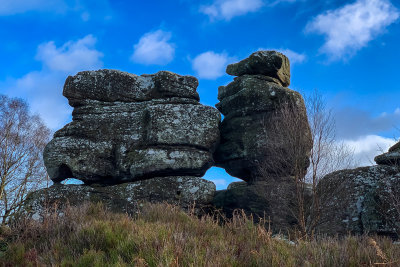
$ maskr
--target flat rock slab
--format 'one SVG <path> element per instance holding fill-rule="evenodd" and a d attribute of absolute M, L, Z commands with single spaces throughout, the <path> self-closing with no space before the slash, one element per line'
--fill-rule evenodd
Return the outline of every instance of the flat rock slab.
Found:
<path fill-rule="evenodd" d="M 145 101 L 158 98 L 176 97 L 185 98 L 189 98 L 199 100 L 199 96 L 196 90 L 198 83 L 197 78 L 190 76 L 183 76 L 167 71 L 161 71 L 151 75 L 142 75 L 140 76 L 133 74 L 116 70 L 103 69 L 96 71 L 83 71 L 78 73 L 74 76 L 69 76 L 64 84 L 63 95 L 70 100 L 70 103 L 73 107 L 79 105 L 80 101 L 86 99 L 97 100 L 105 102 L 113 102 L 117 101 L 126 102 L 136 102 Z"/>
<path fill-rule="evenodd" d="M 239 76 L 245 75 L 247 74 L 252 75 L 256 75 L 258 74 L 278 79 L 284 87 L 289 86 L 290 82 L 290 65 L 289 61 L 287 57 L 281 53 L 274 51 L 257 51 L 249 56 L 249 57 L 237 63 L 231 64 L 227 66 L 226 73 L 230 75 Z"/>
<path fill-rule="evenodd" d="M 54 185 L 48 188 L 42 189 L 30 194 L 27 198 L 23 206 L 23 210 L 35 219 L 40 219 L 43 213 L 56 204 L 60 209 L 67 205 L 78 206 L 85 202 L 101 202 L 108 208 L 114 212 L 121 212 L 131 214 L 137 212 L 139 205 L 145 202 L 149 202 L 153 203 L 164 202 L 180 206 L 183 208 L 189 208 L 193 206 L 199 209 L 204 208 L 211 204 L 213 198 L 215 193 L 215 184 L 202 178 L 186 176 L 179 176 L 177 177 L 158 177 L 141 181 L 110 186 L 64 185 Z"/>

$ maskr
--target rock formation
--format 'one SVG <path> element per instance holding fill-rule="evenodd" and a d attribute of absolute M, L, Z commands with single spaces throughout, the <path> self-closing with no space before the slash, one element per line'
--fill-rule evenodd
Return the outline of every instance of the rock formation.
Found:
<path fill-rule="evenodd" d="M 308 124 L 304 102 L 300 94 L 283 86 L 288 86 L 290 82 L 290 67 L 288 58 L 280 53 L 273 51 L 261 51 L 253 53 L 249 58 L 227 66 L 227 73 L 238 76 L 229 85 L 218 87 L 218 97 L 220 101 L 216 106 L 224 116 L 220 129 L 221 133 L 221 142 L 214 155 L 217 166 L 223 167 L 229 174 L 249 182 L 266 179 L 267 174 L 259 175 L 259 169 L 267 161 L 272 168 L 267 168 L 266 172 L 272 175 L 285 177 L 292 174 L 294 162 L 289 155 L 291 150 L 290 145 L 303 148 L 301 156 L 304 160 L 304 170 L 308 167 L 308 160 L 309 152 L 312 146 L 310 130 Z M 301 125 L 301 129 L 291 129 L 289 124 L 281 124 L 282 127 L 276 127 L 277 124 L 292 117 L 297 125 Z M 282 118 L 282 110 L 290 108 L 286 118 Z M 300 144 L 291 144 L 293 139 L 302 140 Z M 276 173 L 277 167 L 287 172 Z M 294 135 L 289 138 L 285 139 L 288 133 Z M 277 153 L 278 149 L 282 153 Z M 287 158 L 284 153 L 288 154 Z"/>
<path fill-rule="evenodd" d="M 198 83 L 196 78 L 189 76 L 182 76 L 163 70 L 155 74 L 139 76 L 115 70 L 80 71 L 77 75 L 68 77 L 64 86 L 63 95 L 69 100 L 69 104 L 73 107 L 73 121 L 55 133 L 54 138 L 47 146 L 44 152 L 44 161 L 50 178 L 57 183 L 67 178 L 76 178 L 87 184 L 115 184 L 165 176 L 202 176 L 214 163 L 212 154 L 218 144 L 220 115 L 216 109 L 199 104 L 199 96 L 196 90 Z"/>
<path fill-rule="evenodd" d="M 379 165 L 365 167 L 349 170 L 342 170 L 326 175 L 318 184 L 318 193 L 321 210 L 318 215 L 320 216 L 319 223 L 317 230 L 322 233 L 332 235 L 340 234 L 344 235 L 348 233 L 357 234 L 363 234 L 370 233 L 395 237 L 397 236 L 400 229 L 400 171 L 395 154 L 400 144 L 396 144 L 388 152 L 376 157 L 376 161 Z"/>
<path fill-rule="evenodd" d="M 63 95 L 68 98 L 70 105 L 74 108 L 72 122 L 56 132 L 53 139 L 46 147 L 44 153 L 44 162 L 50 177 L 55 183 L 52 187 L 36 191 L 28 197 L 24 205 L 24 210 L 33 216 L 42 214 L 53 203 L 62 208 L 66 204 L 77 205 L 85 201 L 102 202 L 114 211 L 134 213 L 141 202 L 166 202 L 188 208 L 195 203 L 198 210 L 211 204 L 216 189 L 215 184 L 200 177 L 214 164 L 213 154 L 219 141 L 220 112 L 212 107 L 201 105 L 196 90 L 198 83 L 196 78 L 189 76 L 182 76 L 166 71 L 161 71 L 152 75 L 136 75 L 114 70 L 81 71 L 77 75 L 68 77 L 64 86 Z M 61 185 L 60 182 L 68 178 L 77 178 L 86 184 L 83 185 Z"/>
<path fill-rule="evenodd" d="M 41 219 L 42 213 L 56 205 L 61 209 L 68 203 L 69 205 L 76 206 L 86 202 L 102 202 L 106 207 L 115 212 L 119 212 L 133 214 L 138 211 L 140 205 L 144 202 L 166 202 L 180 206 L 186 209 L 191 209 L 195 203 L 197 207 L 205 208 L 211 203 L 215 193 L 215 185 L 211 182 L 197 177 L 185 176 L 181 176 L 171 177 L 156 177 L 151 179 L 108 186 L 92 185 L 94 186 L 70 185 L 54 185 L 49 188 L 39 190 L 29 195 L 24 205 L 24 209 L 29 212 L 34 219 Z"/>

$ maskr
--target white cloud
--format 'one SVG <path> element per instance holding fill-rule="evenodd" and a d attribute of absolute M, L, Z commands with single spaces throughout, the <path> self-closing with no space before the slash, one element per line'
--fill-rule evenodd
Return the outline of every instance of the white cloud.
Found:
<path fill-rule="evenodd" d="M 30 11 L 49 11 L 62 12 L 67 8 L 67 4 L 62 0 L 54 0 L 50 1 L 46 0 L 2 0 L 0 6 L 0 16 L 13 15 L 23 13 Z"/>
<path fill-rule="evenodd" d="M 218 19 L 223 19 L 229 21 L 234 17 L 244 15 L 248 13 L 255 12 L 257 11 L 264 5 L 262 0 L 215 0 L 213 4 L 200 7 L 200 12 L 208 15 L 211 20 Z"/>
<path fill-rule="evenodd" d="M 192 67 L 195 71 L 198 77 L 204 79 L 215 79 L 220 77 L 224 75 L 226 67 L 232 59 L 225 53 L 216 53 L 212 51 L 207 51 L 195 57 L 192 61 Z"/>
<path fill-rule="evenodd" d="M 102 54 L 94 48 L 96 40 L 93 36 L 89 35 L 79 40 L 67 42 L 59 47 L 52 42 L 45 43 L 38 46 L 36 59 L 41 61 L 43 66 L 41 71 L 33 71 L 20 78 L 6 82 L 2 86 L 9 96 L 24 98 L 30 105 L 31 109 L 34 113 L 38 113 L 45 122 L 51 129 L 56 130 L 60 128 L 70 119 L 71 109 L 66 100 L 62 95 L 63 84 L 68 75 L 75 74 L 77 71 L 101 68 L 103 64 L 101 60 Z"/>
<path fill-rule="evenodd" d="M 98 51 L 94 49 L 97 40 L 91 35 L 87 35 L 87 36 L 75 42 L 69 41 L 57 49 L 56 44 L 52 41 L 39 45 L 36 59 L 42 61 L 44 65 L 51 70 L 58 71 L 69 72 L 69 73 L 84 69 L 94 68 L 98 68 L 102 66 L 102 63 L 100 59 L 103 55 Z"/>
<path fill-rule="evenodd" d="M 306 28 L 306 32 L 314 32 L 320 34 L 325 35 L 326 43 L 321 47 L 321 52 L 328 54 L 333 61 L 344 57 L 353 55 L 356 52 L 367 45 L 373 39 L 384 31 L 386 27 L 396 21 L 399 17 L 399 11 L 387 0 L 357 0 L 355 3 L 349 4 L 337 9 L 328 11 L 319 15 L 307 24 Z"/>
<path fill-rule="evenodd" d="M 156 31 L 147 33 L 141 37 L 138 43 L 134 47 L 134 51 L 131 57 L 131 60 L 138 63 L 149 65 L 165 65 L 172 61 L 175 55 L 175 51 L 174 44 L 168 42 L 171 38 L 171 32 L 165 32 L 161 30 Z"/>
<path fill-rule="evenodd" d="M 270 49 L 260 48 L 257 50 L 274 50 L 279 52 L 283 54 L 288 57 L 291 64 L 298 64 L 302 63 L 306 61 L 307 57 L 304 53 L 299 53 L 294 51 L 290 49 L 282 49 L 284 48 L 276 49 Z"/>
<path fill-rule="evenodd" d="M 365 135 L 367 136 L 362 136 L 355 139 L 351 139 L 343 140 L 344 144 L 346 145 L 354 151 L 354 156 L 355 160 L 358 164 L 358 166 L 367 166 L 375 164 L 374 157 L 388 151 L 389 148 L 397 142 L 391 138 L 386 138 L 381 136 L 375 135 Z"/>

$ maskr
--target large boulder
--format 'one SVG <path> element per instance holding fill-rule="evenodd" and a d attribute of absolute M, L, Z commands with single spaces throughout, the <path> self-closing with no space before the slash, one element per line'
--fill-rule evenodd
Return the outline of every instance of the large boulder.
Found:
<path fill-rule="evenodd" d="M 28 196 L 23 206 L 23 211 L 31 216 L 35 219 L 40 219 L 43 213 L 54 207 L 56 207 L 61 210 L 67 205 L 78 206 L 85 202 L 102 203 L 112 211 L 133 214 L 137 212 L 139 207 L 142 203 L 149 202 L 153 203 L 162 202 L 177 205 L 185 209 L 188 209 L 193 207 L 199 211 L 203 208 L 207 208 L 212 202 L 213 197 L 215 193 L 215 187 L 214 183 L 198 177 L 186 176 L 179 176 L 177 177 L 156 177 L 151 179 L 109 186 L 95 185 L 68 185 L 56 184 L 50 187 L 36 191 Z"/>
<path fill-rule="evenodd" d="M 389 165 L 396 166 L 400 167 L 400 142 L 398 142 L 390 148 L 389 147 L 389 151 L 380 155 L 376 156 L 375 159 L 374 159 L 377 164 L 384 165 Z"/>
<path fill-rule="evenodd" d="M 282 86 L 282 84 L 289 85 L 289 61 L 285 56 L 274 51 L 260 51 L 252 54 L 249 58 L 228 66 L 227 70 L 228 74 L 241 75 L 232 82 L 226 86 L 220 86 L 218 96 L 220 102 L 215 105 L 225 117 L 220 127 L 221 135 L 221 141 L 214 155 L 217 166 L 222 167 L 231 175 L 249 182 L 264 180 L 271 176 L 279 176 L 283 177 L 294 175 L 294 169 L 306 169 L 309 164 L 308 159 L 312 144 L 310 129 L 308 123 L 305 105 L 302 96 L 297 92 Z M 283 76 L 278 73 L 287 73 L 285 81 L 280 80 Z M 302 166 L 294 166 L 300 162 Z M 261 168 L 263 173 L 259 173 Z"/>
<path fill-rule="evenodd" d="M 232 64 L 228 65 L 226 70 L 227 74 L 236 76 L 240 76 L 248 74 L 251 75 L 255 75 L 259 74 L 265 76 L 267 76 L 278 79 L 280 81 L 281 85 L 287 87 L 290 83 L 290 65 L 289 61 L 287 57 L 281 53 L 274 51 L 257 51 L 249 56 L 249 57 L 237 63 Z"/>
<path fill-rule="evenodd" d="M 347 170 L 337 171 L 327 175 L 318 183 L 318 196 L 320 208 L 320 212 L 312 214 L 319 217 L 317 231 L 321 233 L 330 235 L 363 234 L 369 233 L 396 237 L 400 228 L 400 172 L 397 167 L 389 166 L 378 166 L 380 165 Z"/>
<path fill-rule="evenodd" d="M 68 178 L 76 178 L 87 184 L 97 183 L 108 184 L 136 181 L 155 177 L 174 176 L 202 176 L 214 163 L 212 155 L 219 141 L 219 129 L 220 113 L 212 107 L 201 105 L 196 90 L 198 83 L 196 78 L 189 76 L 182 76 L 166 71 L 161 71 L 155 74 L 138 76 L 133 74 L 114 70 L 83 71 L 74 76 L 68 77 L 64 86 L 63 95 L 68 98 L 70 105 L 74 107 L 72 122 L 54 134 L 54 139 L 45 147 L 44 160 L 50 178 L 56 183 Z"/>

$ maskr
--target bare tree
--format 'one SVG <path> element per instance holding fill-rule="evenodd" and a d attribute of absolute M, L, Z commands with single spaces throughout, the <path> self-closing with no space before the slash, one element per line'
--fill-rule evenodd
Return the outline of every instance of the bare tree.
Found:
<path fill-rule="evenodd" d="M 316 91 L 305 100 L 307 111 L 295 101 L 282 103 L 272 116 L 265 118 L 265 127 L 268 141 L 265 145 L 265 159 L 260 168 L 260 175 L 267 176 L 267 180 L 276 181 L 288 181 L 294 184 L 295 195 L 293 204 L 286 200 L 281 200 L 280 203 L 289 203 L 286 208 L 296 219 L 299 229 L 304 236 L 310 234 L 317 225 L 320 211 L 317 187 L 318 182 L 324 175 L 337 170 L 354 167 L 353 151 L 342 142 L 337 142 L 335 134 L 335 124 L 331 110 L 327 109 L 320 94 Z"/>
<path fill-rule="evenodd" d="M 336 140 L 335 120 L 332 114 L 332 110 L 327 108 L 324 100 L 319 92 L 316 89 L 312 94 L 306 97 L 307 116 L 311 130 L 312 141 L 313 145 L 310 156 L 310 165 L 306 175 L 304 178 L 304 182 L 310 184 L 312 189 L 312 200 L 310 212 L 314 214 L 309 219 L 307 225 L 307 230 L 309 233 L 313 231 L 317 225 L 320 217 L 320 212 L 319 199 L 317 187 L 319 180 L 329 173 L 339 170 L 355 168 L 358 164 L 354 159 L 354 150 L 348 146 L 344 142 Z"/>
<path fill-rule="evenodd" d="M 50 132 L 38 116 L 29 114 L 28 106 L 23 100 L 0 95 L 0 220 L 1 224 L 5 224 L 11 215 L 19 210 L 27 194 L 41 187 L 45 186 L 48 181 L 42 158 L 42 153 L 45 146 L 49 139 Z"/>

